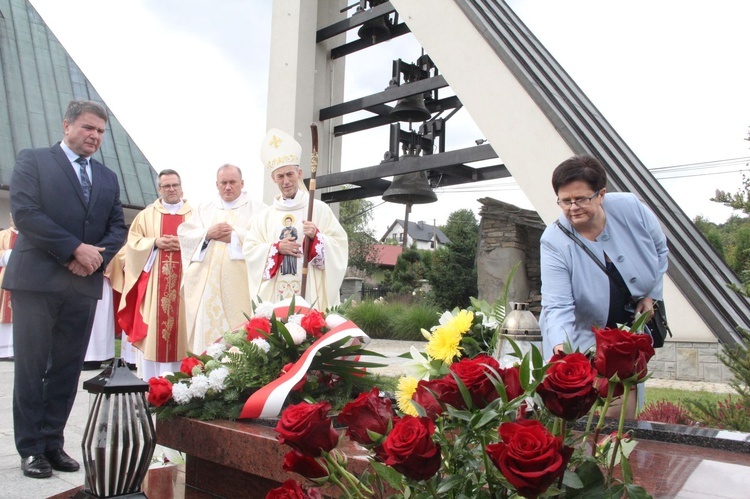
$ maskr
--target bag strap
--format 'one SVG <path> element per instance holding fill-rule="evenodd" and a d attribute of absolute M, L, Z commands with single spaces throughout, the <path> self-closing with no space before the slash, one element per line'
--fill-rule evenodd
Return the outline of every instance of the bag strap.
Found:
<path fill-rule="evenodd" d="M 581 248 L 582 248 L 591 259 L 607 274 L 611 281 L 615 283 L 625 295 L 631 297 L 631 302 L 633 298 L 632 295 L 627 287 L 622 286 L 607 267 L 599 259 L 585 244 L 568 229 L 561 224 L 559 220 L 554 222 L 563 232 Z"/>

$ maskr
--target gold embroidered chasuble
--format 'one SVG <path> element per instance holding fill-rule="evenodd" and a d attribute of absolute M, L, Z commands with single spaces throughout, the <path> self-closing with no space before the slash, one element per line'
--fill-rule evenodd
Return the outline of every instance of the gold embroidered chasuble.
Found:
<path fill-rule="evenodd" d="M 228 210 L 218 196 L 214 201 L 200 205 L 191 219 L 178 229 L 182 251 L 184 274 L 182 292 L 185 301 L 189 348 L 192 352 L 200 354 L 225 332 L 246 322 L 245 314 L 251 315 L 251 306 L 247 280 L 247 271 L 241 250 L 251 219 L 266 205 L 250 199 L 244 191 Z M 232 243 L 212 240 L 204 247 L 206 232 L 212 226 L 224 222 L 233 226 Z"/>
<path fill-rule="evenodd" d="M 309 193 L 300 190 L 293 201 L 284 201 L 279 194 L 273 204 L 265 209 L 254 219 L 243 249 L 247 265 L 251 299 L 274 302 L 299 294 L 301 287 L 302 257 L 291 265 L 285 263 L 277 265 L 278 242 L 294 228 L 300 243 L 303 239 L 302 224 L 307 216 Z M 313 222 L 318 230 L 314 252 L 309 264 L 305 300 L 315 308 L 322 311 L 340 303 L 339 294 L 348 263 L 348 241 L 346 233 L 327 204 L 314 199 Z M 285 260 L 295 257 L 286 256 Z"/>
<path fill-rule="evenodd" d="M 180 252 L 172 252 L 155 249 L 155 240 L 162 235 L 171 234 L 176 235 L 176 226 L 192 217 L 192 207 L 185 201 L 176 214 L 171 214 L 158 199 L 139 213 L 132 222 L 124 252 L 124 282 L 122 286 L 122 296 L 118 310 L 118 320 L 130 338 L 135 334 L 133 345 L 142 351 L 145 360 L 159 362 L 177 362 L 186 356 L 188 347 L 186 322 L 184 317 L 185 305 L 180 296 L 181 268 Z M 152 250 L 156 253 L 152 260 Z"/>

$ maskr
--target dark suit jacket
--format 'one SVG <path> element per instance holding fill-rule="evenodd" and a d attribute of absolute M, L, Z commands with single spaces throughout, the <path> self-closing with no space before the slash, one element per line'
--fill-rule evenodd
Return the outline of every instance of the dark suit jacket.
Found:
<path fill-rule="evenodd" d="M 20 234 L 8 263 L 2 287 L 9 290 L 46 291 L 64 291 L 70 289 L 99 300 L 102 290 L 102 271 L 125 242 L 127 231 L 119 195 L 120 191 L 117 175 L 102 164 L 91 158 L 92 188 L 89 205 L 85 202 L 80 182 L 59 143 L 49 148 L 27 149 L 19 152 L 10 185 L 11 212 Z M 74 251 L 82 242 L 105 248 L 102 265 L 94 275 L 85 277 L 77 276 L 67 269 L 66 264 L 72 260 Z"/>

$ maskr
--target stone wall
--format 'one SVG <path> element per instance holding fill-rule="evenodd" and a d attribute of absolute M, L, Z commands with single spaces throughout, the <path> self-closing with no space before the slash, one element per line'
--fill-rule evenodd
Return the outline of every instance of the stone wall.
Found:
<path fill-rule="evenodd" d="M 517 302 L 531 302 L 530 310 L 538 315 L 540 311 L 540 291 L 541 287 L 539 253 L 539 240 L 545 227 L 540 217 L 533 211 L 522 209 L 509 204 L 489 198 L 479 199 L 483 206 L 480 210 L 481 221 L 477 255 L 478 297 L 490 303 L 494 302 L 503 290 L 510 272 L 514 265 L 521 263 L 510 285 L 509 300 Z"/>
<path fill-rule="evenodd" d="M 510 301 L 530 303 L 530 309 L 538 319 L 541 309 L 541 287 L 539 242 L 545 225 L 537 213 L 489 198 L 482 198 L 480 213 L 481 220 L 477 254 L 478 294 L 479 298 L 491 303 L 495 301 L 504 288 L 508 276 L 513 266 L 520 261 L 520 266 L 510 285 Z M 667 341 L 664 347 L 656 350 L 656 354 L 649 364 L 649 368 L 655 378 L 675 380 L 727 383 L 732 379 L 732 374 L 719 360 L 716 355 L 721 348 L 718 339 L 714 342 L 679 342 Z"/>
<path fill-rule="evenodd" d="M 695 381 L 702 381 L 716 383 L 727 383 L 731 381 L 733 376 L 730 370 L 718 359 L 717 354 L 724 348 L 720 343 L 688 342 L 666 342 L 663 348 L 656 349 L 656 354 L 649 363 L 649 369 L 653 374 L 654 378 L 674 380 Z"/>

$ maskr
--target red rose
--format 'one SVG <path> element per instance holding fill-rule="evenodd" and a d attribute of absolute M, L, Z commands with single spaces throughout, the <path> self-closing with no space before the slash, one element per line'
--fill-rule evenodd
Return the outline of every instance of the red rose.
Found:
<path fill-rule="evenodd" d="M 315 404 L 303 403 L 289 406 L 282 412 L 281 417 L 275 429 L 278 434 L 278 439 L 280 443 L 288 445 L 306 455 L 313 457 L 320 457 L 321 450 L 329 452 L 338 444 L 339 436 L 332 426 L 332 421 L 328 414 L 331 408 L 329 402 L 320 402 Z"/>
<path fill-rule="evenodd" d="M 203 363 L 198 359 L 194 357 L 186 357 L 181 361 L 180 371 L 188 376 L 192 376 L 193 369 L 197 366 L 203 367 Z"/>
<path fill-rule="evenodd" d="M 302 391 L 306 383 L 308 378 L 308 374 L 306 372 L 301 379 L 292 387 L 291 392 L 298 392 Z M 287 363 L 282 369 L 281 374 L 283 375 L 289 372 L 293 367 L 295 363 Z"/>
<path fill-rule="evenodd" d="M 450 366 L 450 370 L 457 375 L 464 384 L 471 395 L 473 403 L 476 408 L 482 408 L 486 407 L 488 403 L 500 396 L 488 374 L 492 376 L 492 371 L 499 373 L 501 369 L 496 359 L 485 354 L 481 354 L 471 359 L 465 358 Z"/>
<path fill-rule="evenodd" d="M 266 339 L 266 335 L 270 334 L 271 328 L 271 324 L 269 319 L 262 317 L 255 317 L 247 321 L 243 326 L 247 334 L 247 341 L 251 341 L 255 339 Z"/>
<path fill-rule="evenodd" d="M 170 400 L 172 395 L 172 383 L 161 377 L 153 377 L 148 380 L 149 387 L 149 391 L 147 399 L 149 403 L 157 407 L 160 407 Z"/>
<path fill-rule="evenodd" d="M 595 384 L 595 388 L 598 392 L 598 396 L 603 399 L 607 398 L 609 386 L 609 381 L 605 378 L 601 377 L 597 377 Z M 621 383 L 617 383 L 614 390 L 613 394 L 613 398 L 621 396 L 624 392 L 624 385 Z"/>
<path fill-rule="evenodd" d="M 596 338 L 596 352 L 594 360 L 594 366 L 600 375 L 608 379 L 617 374 L 620 380 L 624 380 L 638 374 L 638 379 L 645 377 L 648 361 L 654 354 L 651 337 L 646 334 L 638 334 L 616 329 L 602 329 L 592 328 Z"/>
<path fill-rule="evenodd" d="M 441 466 L 441 450 L 439 444 L 433 443 L 434 423 L 428 417 L 417 418 L 406 414 L 400 421 L 396 423 L 383 444 L 383 452 L 386 456 L 385 464 L 392 467 L 406 477 L 416 480 L 426 480 L 433 476 Z"/>
<path fill-rule="evenodd" d="M 573 448 L 564 446 L 562 438 L 553 436 L 538 420 L 521 420 L 517 422 L 506 422 L 501 424 L 499 431 L 502 442 L 486 446 L 487 454 L 498 469 L 523 497 L 534 499 L 542 493 L 557 479 L 564 474 L 569 460 L 573 452 Z"/>
<path fill-rule="evenodd" d="M 282 486 L 271 490 L 266 494 L 266 499 L 320 499 L 323 497 L 318 489 L 311 488 L 304 491 L 295 480 L 289 479 L 282 484 Z"/>
<path fill-rule="evenodd" d="M 424 410 L 428 418 L 434 421 L 443 413 L 443 407 L 440 402 L 436 397 L 435 386 L 439 380 L 420 380 L 412 396 L 412 400 L 421 406 Z"/>
<path fill-rule="evenodd" d="M 327 477 L 330 471 L 314 457 L 307 456 L 293 449 L 284 456 L 283 469 L 286 471 L 294 472 L 311 479 Z"/>
<path fill-rule="evenodd" d="M 443 405 L 449 405 L 458 409 L 465 409 L 466 405 L 454 377 L 450 374 L 439 379 L 419 381 L 417 388 L 412 397 L 412 399 L 425 409 L 427 416 L 434 421 L 439 415 L 443 413 Z"/>
<path fill-rule="evenodd" d="M 301 325 L 306 331 L 310 335 L 316 338 L 318 338 L 323 335 L 323 330 L 327 325 L 324 316 L 318 311 L 313 309 L 301 319 Z"/>
<path fill-rule="evenodd" d="M 525 390 L 521 387 L 520 378 L 520 368 L 517 366 L 513 366 L 508 368 L 498 370 L 498 373 L 504 384 L 508 400 L 512 400 L 523 394 Z"/>
<path fill-rule="evenodd" d="M 369 392 L 360 394 L 355 400 L 345 405 L 338 416 L 338 421 L 347 426 L 346 434 L 354 441 L 363 445 L 370 445 L 374 443 L 369 432 L 385 436 L 388 432 L 390 424 L 393 418 L 392 404 L 390 398 L 382 397 L 376 386 Z"/>
<path fill-rule="evenodd" d="M 587 413 L 596 401 L 598 396 L 595 384 L 597 373 L 586 356 L 577 352 L 567 355 L 562 353 L 554 355 L 550 361 L 551 365 L 547 371 L 542 384 L 538 386 L 537 392 L 541 397 L 546 408 L 554 415 L 567 420 L 573 420 L 579 418 Z"/>

